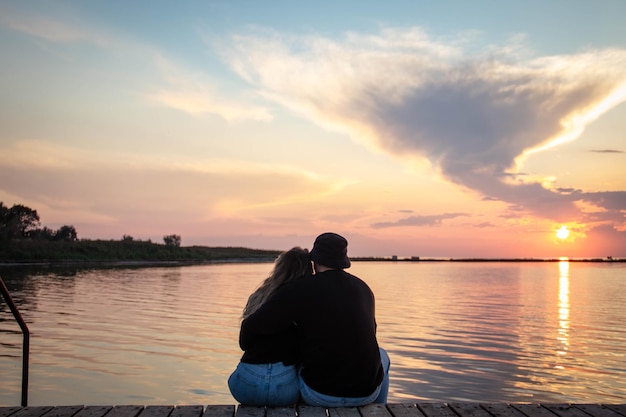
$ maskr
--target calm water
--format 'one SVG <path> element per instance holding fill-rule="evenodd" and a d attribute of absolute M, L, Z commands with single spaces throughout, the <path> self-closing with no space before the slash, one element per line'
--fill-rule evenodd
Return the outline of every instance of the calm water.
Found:
<path fill-rule="evenodd" d="M 392 361 L 390 402 L 411 399 L 445 401 L 623 402 L 626 397 L 626 264 L 574 263 L 381 263 L 354 263 L 350 271 L 366 280 L 376 295 L 379 343 L 388 350 Z M 31 359 L 29 405 L 108 404 L 234 404 L 225 382 L 241 356 L 237 343 L 240 313 L 247 297 L 271 269 L 271 264 L 229 264 L 187 267 L 91 270 L 56 272 L 0 269 L 2 276 L 31 331 Z M 4 300 L 0 300 L 0 405 L 20 405 L 22 336 Z"/>

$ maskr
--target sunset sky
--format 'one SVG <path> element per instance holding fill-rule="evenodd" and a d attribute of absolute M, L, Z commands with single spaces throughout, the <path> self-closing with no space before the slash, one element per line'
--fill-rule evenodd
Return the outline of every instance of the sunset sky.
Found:
<path fill-rule="evenodd" d="M 5 205 L 24 204 L 38 211 L 43 227 L 75 226 L 80 239 L 119 239 L 124 235 L 161 242 L 164 235 L 179 234 L 184 246 L 197 245 L 287 249 L 296 245 L 309 248 L 317 234 L 332 230 L 348 238 L 350 256 L 493 257 L 626 257 L 626 2 L 620 0 L 499 2 L 495 1 L 315 1 L 47 1 L 2 0 L 0 12 L 0 199 Z"/>

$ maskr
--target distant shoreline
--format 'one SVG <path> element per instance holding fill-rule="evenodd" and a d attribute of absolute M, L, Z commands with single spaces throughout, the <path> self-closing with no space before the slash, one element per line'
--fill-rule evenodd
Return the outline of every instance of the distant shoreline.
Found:
<path fill-rule="evenodd" d="M 364 257 L 351 257 L 350 260 L 354 262 L 559 262 L 563 261 L 576 262 L 597 262 L 610 263 L 617 262 L 619 263 L 626 262 L 626 258 L 550 258 L 400 258 L 396 259 L 392 258 Z"/>
<path fill-rule="evenodd" d="M 0 247 L 0 266 L 53 266 L 83 267 L 162 266 L 192 265 L 216 263 L 273 262 L 281 252 L 276 250 L 266 250 L 241 247 L 218 247 L 165 245 L 146 241 L 125 240 L 121 241 L 88 240 L 72 241 L 53 241 L 30 239 L 11 240 Z"/>
<path fill-rule="evenodd" d="M 271 257 L 264 258 L 256 257 L 238 257 L 208 260 L 74 260 L 60 260 L 0 261 L 0 268 L 24 267 L 47 268 L 71 268 L 75 267 L 82 268 L 128 268 L 167 267 L 194 266 L 218 264 L 272 263 L 277 258 Z M 350 257 L 351 262 L 374 262 L 407 263 L 457 262 L 475 263 L 491 262 L 495 263 L 502 262 L 559 262 L 563 261 L 589 263 L 626 263 L 626 258 L 584 258 L 570 259 L 548 258 L 544 259 L 538 258 L 421 258 L 417 259 L 411 258 L 401 258 L 397 259 L 382 257 Z"/>
<path fill-rule="evenodd" d="M 112 260 L 108 261 L 94 260 L 79 260 L 75 261 L 69 260 L 58 260 L 42 261 L 38 260 L 30 261 L 14 261 L 10 262 L 0 261 L 0 268 L 5 267 L 70 267 L 93 268 L 116 268 L 149 267 L 166 267 L 189 266 L 219 264 L 269 263 L 275 262 L 275 258 L 256 258 L 252 257 L 250 258 L 216 259 L 212 260 Z"/>
<path fill-rule="evenodd" d="M 90 240 L 64 241 L 50 241 L 39 239 L 16 239 L 0 245 L 0 267 L 26 267 L 39 268 L 54 267 L 81 268 L 160 267 L 236 263 L 273 263 L 282 251 L 276 250 L 254 249 L 243 247 L 219 247 L 167 245 L 129 239 L 118 241 Z M 395 256 L 361 256 L 349 257 L 354 262 L 540 262 L 559 262 L 568 258 L 496 257 L 469 257 L 465 258 L 423 257 L 417 256 L 403 257 Z M 601 263 L 626 262 L 626 258 L 615 258 L 609 256 L 602 258 L 570 258 L 569 262 L 592 262 Z"/>

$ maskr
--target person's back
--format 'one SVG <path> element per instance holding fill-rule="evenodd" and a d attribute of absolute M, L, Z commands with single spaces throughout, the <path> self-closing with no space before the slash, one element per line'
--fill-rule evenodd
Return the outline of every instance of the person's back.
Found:
<path fill-rule="evenodd" d="M 376 336 L 376 326 L 374 314 L 374 297 L 368 286 L 358 278 L 341 270 L 329 270 L 317 274 L 312 278 L 300 282 L 301 300 L 300 309 L 295 320 L 298 330 L 301 365 L 301 376 L 308 386 L 321 393 L 341 397 L 362 397 L 371 394 L 382 381 L 383 376 Z"/>
<path fill-rule="evenodd" d="M 364 405 L 373 402 L 385 402 L 388 388 L 389 358 L 385 351 L 379 348 L 376 338 L 375 306 L 373 293 L 364 281 L 342 270 L 351 266 L 347 254 L 347 241 L 335 233 L 326 233 L 318 236 L 311 252 L 311 259 L 314 263 L 316 272 L 314 276 L 289 283 L 283 287 L 255 313 L 242 322 L 243 337 L 240 341 L 242 349 L 256 337 L 270 336 L 282 331 L 295 324 L 299 343 L 300 393 L 307 404 L 332 407 Z"/>
<path fill-rule="evenodd" d="M 292 281 L 299 280 L 311 275 L 312 270 L 308 250 L 295 247 L 281 254 L 276 261 L 273 271 L 263 283 L 250 296 L 243 313 L 244 320 L 240 331 L 240 341 L 245 339 L 245 344 L 240 343 L 244 353 L 237 367 L 228 380 L 229 389 L 236 400 L 245 405 L 268 406 L 283 406 L 295 404 L 299 398 L 299 379 L 296 366 L 298 345 L 295 326 L 288 326 L 272 334 L 260 334 L 254 331 L 247 334 L 244 325 L 246 318 L 254 314 L 278 289 Z"/>

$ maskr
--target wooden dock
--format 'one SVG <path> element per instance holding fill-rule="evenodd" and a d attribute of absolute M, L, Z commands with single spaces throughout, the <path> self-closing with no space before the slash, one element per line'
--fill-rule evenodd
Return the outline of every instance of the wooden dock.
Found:
<path fill-rule="evenodd" d="M 23 407 L 0 407 L 0 417 L 626 417 L 626 404 L 578 404 L 482 403 L 460 402 L 446 403 L 421 402 L 417 403 L 383 404 L 373 404 L 362 407 L 348 408 L 326 408 L 301 405 L 292 407 L 258 407 L 227 405 L 218 405 L 140 406 L 136 405 L 120 406 L 47 406 Z"/>

